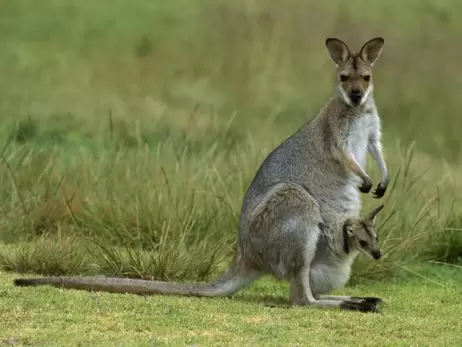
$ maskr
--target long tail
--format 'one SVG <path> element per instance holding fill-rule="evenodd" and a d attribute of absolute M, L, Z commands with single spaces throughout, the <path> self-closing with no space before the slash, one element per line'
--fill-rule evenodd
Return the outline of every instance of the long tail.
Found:
<path fill-rule="evenodd" d="M 15 286 L 26 286 L 49 285 L 57 287 L 90 291 L 98 291 L 114 293 L 128 293 L 141 295 L 164 294 L 187 296 L 207 297 L 224 296 L 231 296 L 239 290 L 253 282 L 259 275 L 254 271 L 240 268 L 234 261 L 227 271 L 216 282 L 209 284 L 183 284 L 166 282 L 124 278 L 118 278 L 99 276 L 52 277 L 36 278 L 19 278 L 14 280 Z"/>

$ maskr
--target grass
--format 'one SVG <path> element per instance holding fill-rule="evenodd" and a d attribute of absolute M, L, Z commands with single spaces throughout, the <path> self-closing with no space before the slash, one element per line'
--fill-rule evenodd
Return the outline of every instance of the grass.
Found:
<path fill-rule="evenodd" d="M 98 150 L 81 148 L 72 151 L 72 158 L 66 157 L 69 150 L 56 146 L 40 149 L 26 145 L 16 145 L 5 152 L 6 170 L 0 173 L 5 214 L 3 240 L 5 247 L 0 248 L 0 264 L 4 270 L 39 273 L 48 275 L 96 273 L 143 278 L 204 280 L 216 275 L 219 265 L 228 260 L 233 250 L 239 215 L 240 200 L 262 156 L 260 152 L 248 163 L 252 148 L 248 142 L 238 146 L 243 149 L 233 154 L 217 152 L 210 167 L 208 161 L 213 150 L 190 153 L 187 148 L 174 160 L 162 160 L 165 156 L 174 155 L 174 141 L 169 139 L 154 149 L 147 146 L 135 149 L 102 147 Z M 389 160 L 390 167 L 394 168 L 393 184 L 386 198 L 386 208 L 378 226 L 384 257 L 381 263 L 358 261 L 352 280 L 389 278 L 402 264 L 415 259 L 458 262 L 460 255 L 460 211 L 455 189 L 457 182 L 450 177 L 440 177 L 434 188 L 421 189 L 431 178 L 429 173 L 414 168 L 414 161 L 425 162 L 410 149 Z M 378 203 L 368 196 L 365 200 L 367 210 Z M 370 164 L 370 172 L 378 171 Z M 227 172 L 238 173 L 231 177 Z"/>
<path fill-rule="evenodd" d="M 184 1 L 109 1 L 6 0 L 0 3 L 0 258 L 2 294 L 0 305 L 14 311 L 8 317 L 9 330 L 2 332 L 5 343 L 48 343 L 53 340 L 83 342 L 85 332 L 95 331 L 99 344 L 109 343 L 116 336 L 91 327 L 99 318 L 90 319 L 97 298 L 105 302 L 107 330 L 115 334 L 123 324 L 134 329 L 120 338 L 177 343 L 241 343 L 249 340 L 266 345 L 270 339 L 305 342 L 312 316 L 320 318 L 309 336 L 323 343 L 338 342 L 328 327 L 339 327 L 348 341 L 375 341 L 379 344 L 405 344 L 408 338 L 423 346 L 450 327 L 457 314 L 435 314 L 458 308 L 444 302 L 446 296 L 457 297 L 456 279 L 462 259 L 461 161 L 460 120 L 462 76 L 458 73 L 462 8 L 457 0 L 420 0 L 374 3 L 365 0 L 289 1 L 210 0 Z M 209 280 L 216 276 L 233 252 L 242 198 L 261 161 L 277 145 L 315 115 L 332 91 L 333 66 L 323 45 L 326 36 L 339 36 L 355 48 L 376 34 L 385 37 L 385 49 L 375 67 L 376 99 L 383 121 L 385 155 L 392 183 L 383 201 L 386 206 L 377 223 L 384 256 L 380 262 L 358 259 L 347 291 L 382 295 L 391 299 L 385 316 L 377 318 L 338 312 L 314 312 L 307 315 L 304 309 L 267 309 L 256 300 L 199 300 L 161 297 L 149 299 L 58 291 L 46 288 L 21 290 L 11 288 L 11 273 L 51 275 L 70 274 L 98 274 L 162 280 Z M 401 272 L 418 277 L 419 266 L 430 261 L 454 265 L 440 275 L 421 270 L 440 285 L 422 279 L 409 282 Z M 145 306 L 147 302 L 163 307 L 165 301 L 173 310 L 163 323 Z M 265 290 L 270 295 L 283 295 L 282 287 L 269 281 L 252 287 L 250 294 Z M 47 319 L 66 316 L 55 324 L 41 319 L 44 307 L 54 311 Z M 376 184 L 381 179 L 375 164 L 370 160 L 367 169 Z M 365 211 L 383 202 L 363 195 Z M 226 305 L 227 321 L 209 330 Z M 457 344 L 456 337 L 447 332 L 447 345 Z M 13 305 L 26 302 L 32 315 Z M 261 316 L 262 323 L 249 324 L 246 320 Z M 82 309 L 74 317 L 65 307 Z M 387 331 L 378 335 L 377 326 Z M 202 310 L 199 318 L 190 316 Z"/>
<path fill-rule="evenodd" d="M 357 285 L 342 292 L 366 296 L 373 295 L 384 297 L 383 314 L 365 314 L 304 308 L 284 308 L 288 290 L 287 285 L 267 279 L 256 282 L 253 286 L 231 299 L 203 299 L 160 296 L 144 297 L 129 295 L 90 293 L 79 291 L 65 291 L 47 287 L 18 289 L 11 286 L 12 274 L 0 274 L 0 293 L 2 303 L 0 345 L 28 346 L 94 345 L 100 346 L 119 345 L 142 346 L 184 345 L 213 346 L 261 345 L 270 346 L 292 345 L 405 346 L 413 345 L 424 346 L 456 346 L 462 343 L 460 313 L 462 307 L 461 290 L 462 280 L 456 268 L 439 265 L 419 266 L 416 272 L 425 278 L 407 274 L 407 280 Z"/>

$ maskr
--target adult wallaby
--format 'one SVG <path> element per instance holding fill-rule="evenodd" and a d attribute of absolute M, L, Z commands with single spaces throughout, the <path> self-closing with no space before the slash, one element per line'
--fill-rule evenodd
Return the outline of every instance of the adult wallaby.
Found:
<path fill-rule="evenodd" d="M 268 272 L 285 272 L 284 263 L 304 263 L 300 251 L 307 247 L 315 250 L 315 255 L 311 263 L 309 276 L 291 275 L 291 302 L 295 305 L 303 305 L 309 302 L 306 291 L 307 287 L 311 288 L 312 295 L 320 301 L 318 306 L 329 307 L 335 307 L 366 312 L 378 312 L 378 305 L 383 301 L 376 297 L 331 296 L 324 295 L 335 289 L 342 288 L 349 279 L 351 271 L 351 266 L 357 255 L 361 252 L 377 260 L 381 258 L 381 254 L 375 229 L 375 221 L 377 214 L 382 210 L 383 204 L 373 210 L 365 217 L 361 219 L 350 218 L 337 225 L 340 232 L 329 234 L 324 233 L 324 225 L 320 224 L 321 234 L 315 245 L 302 245 L 307 238 L 304 234 L 298 234 L 289 236 L 293 244 L 288 244 L 284 235 L 280 231 L 291 233 L 290 229 L 280 223 L 278 218 L 264 221 L 264 227 L 267 239 L 272 240 L 270 252 L 262 250 L 253 261 Z M 185 284 L 122 278 L 113 278 L 94 276 L 76 277 L 57 277 L 16 279 L 15 284 L 19 286 L 46 285 L 92 291 L 100 291 L 146 295 L 151 294 L 169 294 L 195 296 L 215 296 L 226 293 L 226 288 L 221 287 L 228 281 L 211 284 Z M 240 268 L 236 267 L 228 272 L 228 277 L 235 278 L 240 276 Z M 282 244 L 280 249 L 273 248 L 278 241 Z M 274 203 L 282 202 L 274 195 Z M 311 219 L 306 215 L 307 220 Z"/>
<path fill-rule="evenodd" d="M 339 306 L 347 309 L 374 310 L 364 301 L 354 306 L 340 306 L 341 302 L 333 300 L 322 300 L 316 297 L 310 287 L 313 283 L 310 273 L 311 265 L 319 251 L 318 240 L 333 239 L 340 233 L 339 222 L 358 216 L 361 206 L 359 191 L 366 193 L 372 189 L 372 181 L 364 169 L 368 150 L 373 155 L 382 173 L 382 179 L 374 193 L 377 198 L 384 196 L 388 183 L 388 175 L 381 149 L 380 121 L 373 97 L 372 66 L 380 55 L 384 42 L 383 38 L 376 38 L 366 42 L 358 53 L 352 53 L 342 40 L 330 38 L 325 41 L 330 55 L 336 64 L 338 83 L 331 98 L 314 119 L 306 124 L 278 147 L 264 160 L 245 195 L 242 206 L 236 254 L 231 265 L 221 278 L 211 285 L 182 285 L 160 282 L 149 282 L 125 279 L 91 278 L 69 278 L 19 279 L 15 281 L 16 285 L 51 284 L 80 289 L 98 289 L 107 291 L 165 293 L 202 296 L 230 296 L 266 273 L 292 282 L 292 292 L 303 290 L 303 301 L 299 295 L 293 303 L 317 306 Z"/>

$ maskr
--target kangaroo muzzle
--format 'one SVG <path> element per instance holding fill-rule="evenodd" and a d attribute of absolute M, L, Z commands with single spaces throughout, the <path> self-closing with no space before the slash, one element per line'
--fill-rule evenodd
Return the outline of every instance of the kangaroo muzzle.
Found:
<path fill-rule="evenodd" d="M 349 93 L 349 97 L 353 105 L 359 105 L 360 102 L 363 96 L 363 94 L 358 90 L 354 90 Z"/>

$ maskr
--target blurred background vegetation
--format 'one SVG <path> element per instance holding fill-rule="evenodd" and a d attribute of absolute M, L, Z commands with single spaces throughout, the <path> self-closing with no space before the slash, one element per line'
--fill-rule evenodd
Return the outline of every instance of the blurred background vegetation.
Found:
<path fill-rule="evenodd" d="M 0 264 L 6 270 L 47 274 L 92 273 L 159 279 L 206 279 L 228 260 L 234 245 L 242 197 L 260 163 L 272 149 L 317 113 L 332 92 L 334 68 L 323 43 L 328 36 L 339 37 L 356 49 L 373 36 L 384 36 L 385 48 L 375 68 L 376 99 L 383 122 L 385 152 L 392 179 L 379 231 L 386 256 L 376 264 L 363 258 L 357 264 L 354 279 L 388 279 L 412 261 L 460 262 L 462 256 L 461 163 L 460 121 L 462 76 L 459 72 L 461 58 L 462 4 L 455 0 L 365 1 L 263 0 L 180 0 L 162 1 L 78 0 L 5 0 L 0 3 L 0 131 L 4 145 L 0 165 Z M 381 177 L 371 159 L 368 165 L 376 184 Z M 365 210 L 380 202 L 364 196 Z"/>

